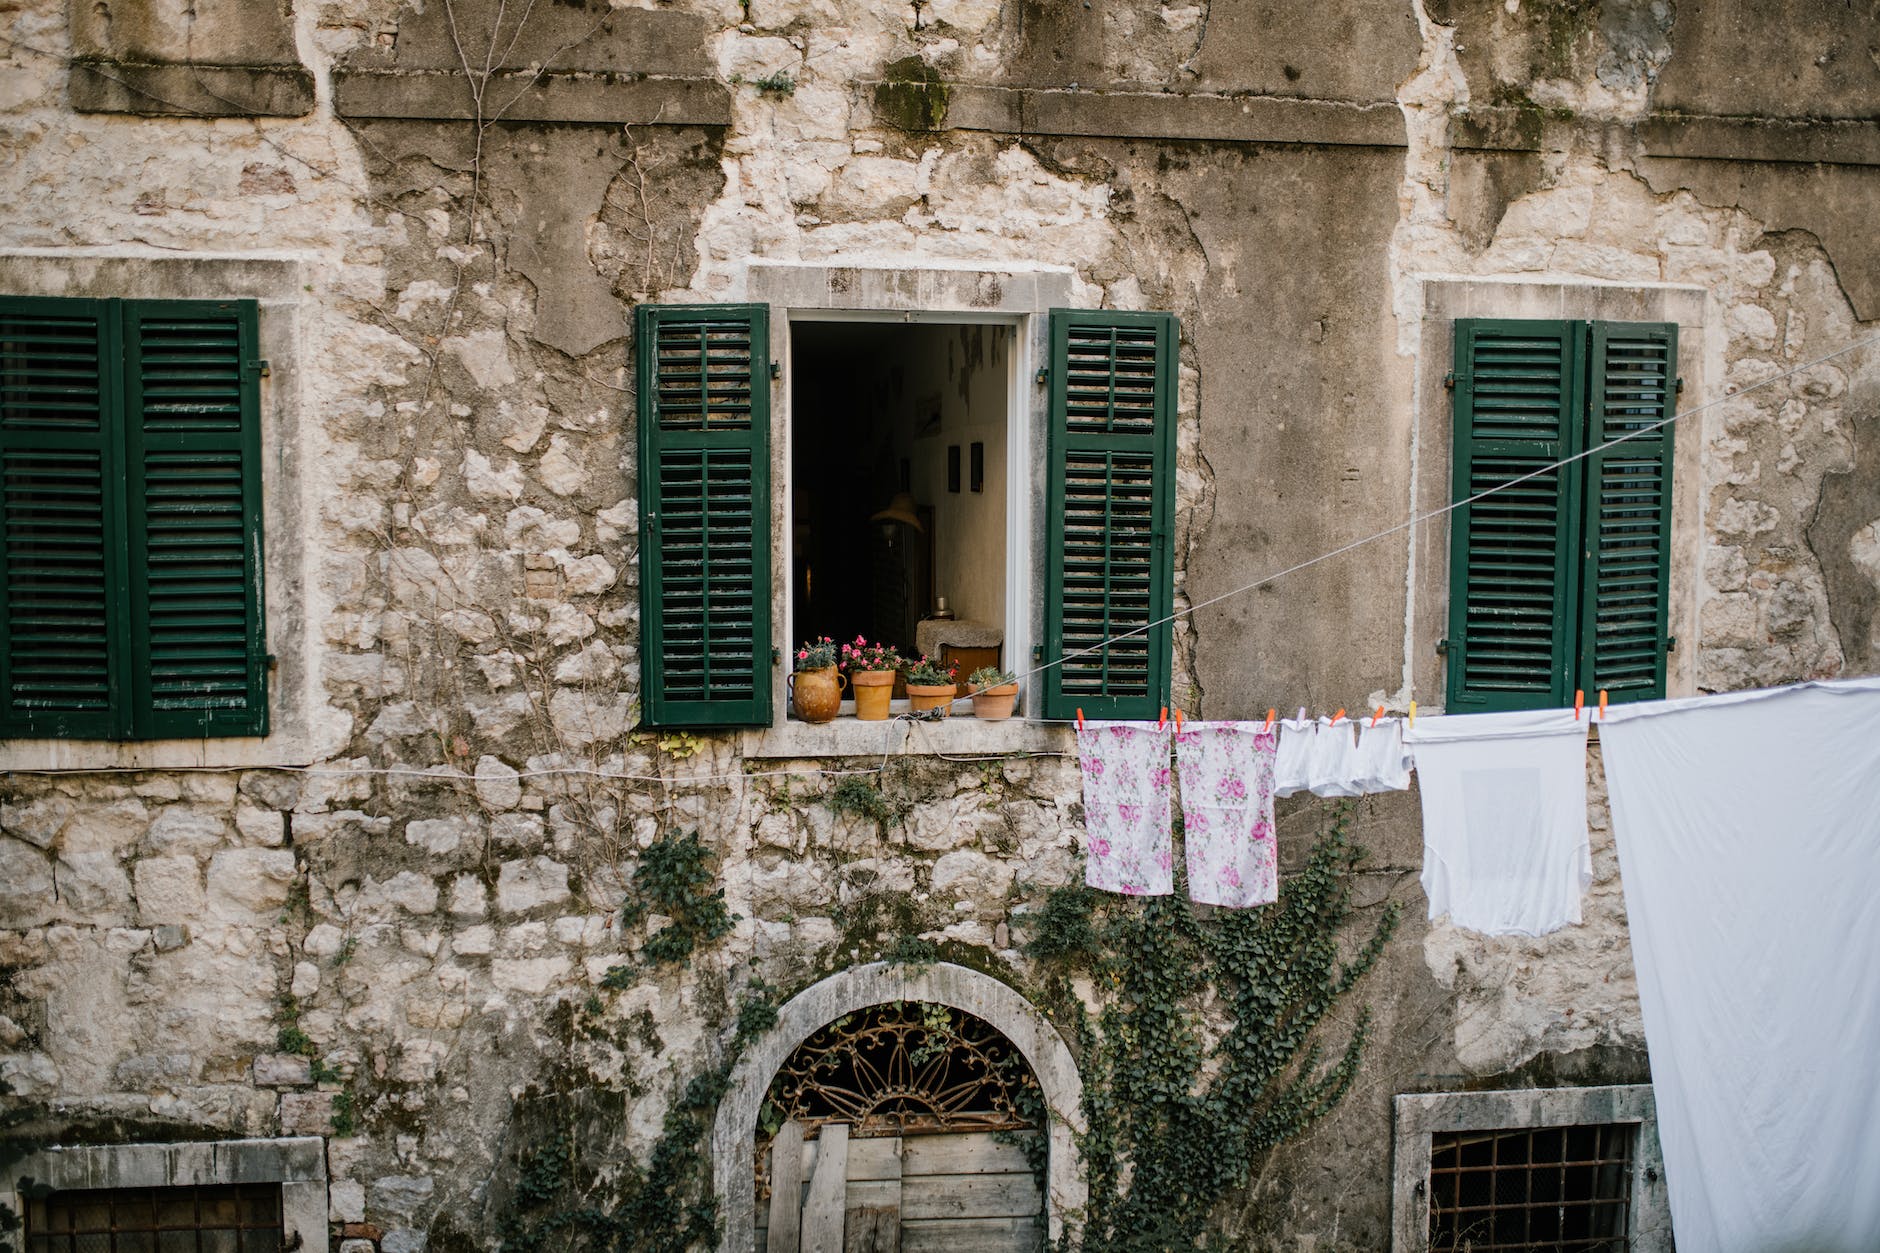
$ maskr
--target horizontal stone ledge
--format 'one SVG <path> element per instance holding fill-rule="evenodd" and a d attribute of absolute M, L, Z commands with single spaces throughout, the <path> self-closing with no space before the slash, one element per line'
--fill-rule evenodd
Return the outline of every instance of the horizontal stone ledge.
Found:
<path fill-rule="evenodd" d="M 316 101 L 312 72 L 297 65 L 232 66 L 183 63 L 147 64 L 103 60 L 73 61 L 68 89 L 70 107 L 79 112 L 132 114 L 150 116 L 238 117 L 251 116 L 296 117 L 310 114 Z"/>
<path fill-rule="evenodd" d="M 721 81 L 704 77 L 658 77 L 592 73 L 544 73 L 514 72 L 493 75 L 484 92 L 484 115 L 505 122 L 577 123 L 723 127 L 731 122 L 729 91 Z M 334 72 L 334 102 L 337 115 L 351 119 L 474 120 L 477 114 L 468 79 L 463 73 L 352 69 Z"/>
<path fill-rule="evenodd" d="M 864 81 L 859 85 L 879 101 L 886 94 L 930 101 L 933 124 L 921 130 L 966 130 L 1028 135 L 1222 142 L 1404 147 L 1408 139 L 1400 108 L 1393 102 L 1366 103 L 1188 92 L 1110 92 L 1073 88 L 1025 88 L 970 84 L 934 84 Z"/>
<path fill-rule="evenodd" d="M 1880 121 L 1831 119 L 1771 119 L 1656 113 L 1636 121 L 1596 121 L 1535 109 L 1488 106 L 1461 111 L 1450 119 L 1449 146 L 1463 150 L 1529 152 L 1567 148 L 1572 130 L 1588 125 L 1603 132 L 1607 142 L 1628 137 L 1636 141 L 1641 156 L 1688 159 L 1880 166 Z"/>

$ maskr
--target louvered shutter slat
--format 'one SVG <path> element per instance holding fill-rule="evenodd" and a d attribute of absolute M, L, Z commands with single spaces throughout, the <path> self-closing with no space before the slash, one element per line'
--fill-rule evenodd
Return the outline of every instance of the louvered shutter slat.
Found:
<path fill-rule="evenodd" d="M 267 730 L 266 655 L 263 621 L 259 426 L 258 337 L 254 306 L 240 302 L 126 302 L 124 307 L 131 595 L 140 624 L 133 641 L 134 721 L 140 737 L 263 735 Z"/>
<path fill-rule="evenodd" d="M 1588 692 L 1604 689 L 1612 701 L 1658 698 L 1665 692 L 1673 425 L 1655 426 L 1674 414 L 1677 347 L 1675 324 L 1597 324 L 1591 332 L 1588 444 L 1592 448 L 1631 435 L 1615 446 L 1587 456 L 1579 668 Z"/>
<path fill-rule="evenodd" d="M 1579 448 L 1582 357 L 1574 323 L 1461 320 L 1456 325 L 1455 449 L 1452 488 L 1456 501 L 1492 494 L 1451 514 L 1452 540 L 1448 704 L 1457 711 L 1506 710 L 1557 704 L 1568 697 L 1573 660 L 1574 546 L 1578 520 L 1578 463 L 1553 466 Z"/>
<path fill-rule="evenodd" d="M 651 726 L 765 725 L 770 719 L 769 407 L 767 309 L 748 306 L 641 306 L 636 312 L 640 494 L 644 720 Z"/>
<path fill-rule="evenodd" d="M 12 298 L 0 302 L 0 735 L 110 738 L 121 734 L 119 641 L 123 638 L 119 512 L 113 414 L 117 389 L 116 350 L 109 304 L 104 301 Z"/>
<path fill-rule="evenodd" d="M 1057 310 L 1052 313 L 1050 551 L 1046 614 L 1048 660 L 1063 660 L 1044 671 L 1046 717 L 1070 717 L 1079 706 L 1092 718 L 1151 718 L 1167 702 L 1172 636 L 1166 619 L 1172 599 L 1172 527 L 1173 369 L 1177 341 L 1175 320 L 1170 315 Z"/>

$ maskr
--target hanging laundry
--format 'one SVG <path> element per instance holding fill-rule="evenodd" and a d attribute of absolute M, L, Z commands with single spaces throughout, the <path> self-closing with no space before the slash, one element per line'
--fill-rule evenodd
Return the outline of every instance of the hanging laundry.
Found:
<path fill-rule="evenodd" d="M 1314 795 L 1330 798 L 1356 797 L 1363 794 L 1363 789 L 1359 784 L 1353 724 L 1347 719 L 1334 720 L 1322 718 L 1315 724 L 1308 754 L 1308 773 L 1310 789 Z"/>
<path fill-rule="evenodd" d="M 1310 788 L 1309 757 L 1316 724 L 1304 718 L 1302 709 L 1298 718 L 1280 720 L 1277 725 L 1278 743 L 1275 765 L 1275 795 L 1285 797 Z"/>
<path fill-rule="evenodd" d="M 1675 1232 L 1679 1248 L 1751 1253 L 1774 1249 L 1880 1250 L 1880 1067 L 1880 908 L 1880 677 L 1611 707 L 1599 728 Z"/>
<path fill-rule="evenodd" d="M 1360 792 L 1369 793 L 1406 790 L 1409 786 L 1409 757 L 1403 742 L 1403 723 L 1394 717 L 1366 723 L 1361 726 L 1356 750 L 1353 782 Z"/>
<path fill-rule="evenodd" d="M 1171 726 L 1132 722 L 1090 722 L 1080 725 L 1076 736 L 1082 775 L 1087 842 L 1086 883 L 1092 888 L 1132 895 L 1166 895 L 1172 893 Z"/>
<path fill-rule="evenodd" d="M 1274 773 L 1279 735 L 1258 722 L 1190 723 L 1175 736 L 1190 898 L 1198 902 L 1241 909 L 1277 900 L 1277 857 L 1273 815 Z"/>
<path fill-rule="evenodd" d="M 1418 774 L 1424 833 L 1424 864 L 1421 878 L 1432 922 L 1447 913 L 1453 925 L 1486 934 L 1544 935 L 1582 919 L 1581 898 L 1592 877 L 1586 814 L 1586 719 L 1576 720 L 1571 710 L 1545 710 L 1422 718 L 1405 733 Z"/>

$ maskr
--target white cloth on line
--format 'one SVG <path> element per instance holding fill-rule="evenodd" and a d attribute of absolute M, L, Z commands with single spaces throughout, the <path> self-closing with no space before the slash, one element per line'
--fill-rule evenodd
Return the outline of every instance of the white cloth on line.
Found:
<path fill-rule="evenodd" d="M 1361 724 L 1355 756 L 1355 785 L 1364 793 L 1405 790 L 1409 787 L 1409 758 L 1403 743 L 1403 723 L 1397 718 L 1386 718 Z"/>
<path fill-rule="evenodd" d="M 1307 764 L 1310 789 L 1314 795 L 1330 798 L 1356 797 L 1364 793 L 1357 779 L 1356 745 L 1351 720 L 1341 718 L 1336 722 L 1320 717 L 1311 733 Z"/>
<path fill-rule="evenodd" d="M 1575 719 L 1571 709 L 1424 717 L 1404 732 L 1417 770 L 1423 819 L 1424 863 L 1421 878 L 1432 922 L 1446 914 L 1453 925 L 1486 934 L 1543 935 L 1582 920 L 1581 898 L 1592 878 L 1585 795 L 1587 718 Z"/>
<path fill-rule="evenodd" d="M 1262 722 L 1190 722 L 1175 736 L 1190 898 L 1198 902 L 1239 909 L 1274 902 L 1277 898 L 1277 863 L 1273 800 L 1273 781 L 1277 732 L 1266 730 Z"/>
<path fill-rule="evenodd" d="M 1171 747 L 1172 725 L 1143 722 L 1089 722 L 1078 728 L 1076 737 L 1082 776 L 1086 832 L 1086 884 L 1092 888 L 1132 895 L 1167 895 L 1173 892 L 1172 859 Z"/>
<path fill-rule="evenodd" d="M 1275 796 L 1288 796 L 1310 789 L 1309 756 L 1315 722 L 1303 719 L 1281 719 L 1277 728 L 1279 738 L 1275 763 Z"/>
<path fill-rule="evenodd" d="M 1880 1009 L 1880 681 L 1867 679 L 1610 707 L 1600 732 L 1675 1232 L 1679 1247 L 1719 1253 L 1880 1248 Z"/>

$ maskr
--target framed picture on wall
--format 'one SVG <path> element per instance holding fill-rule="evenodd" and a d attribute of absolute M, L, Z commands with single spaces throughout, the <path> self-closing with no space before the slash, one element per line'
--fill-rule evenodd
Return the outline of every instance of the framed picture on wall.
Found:
<path fill-rule="evenodd" d="M 957 494 L 961 491 L 962 467 L 961 462 L 961 447 L 957 445 L 949 445 L 947 451 L 947 491 Z"/>

